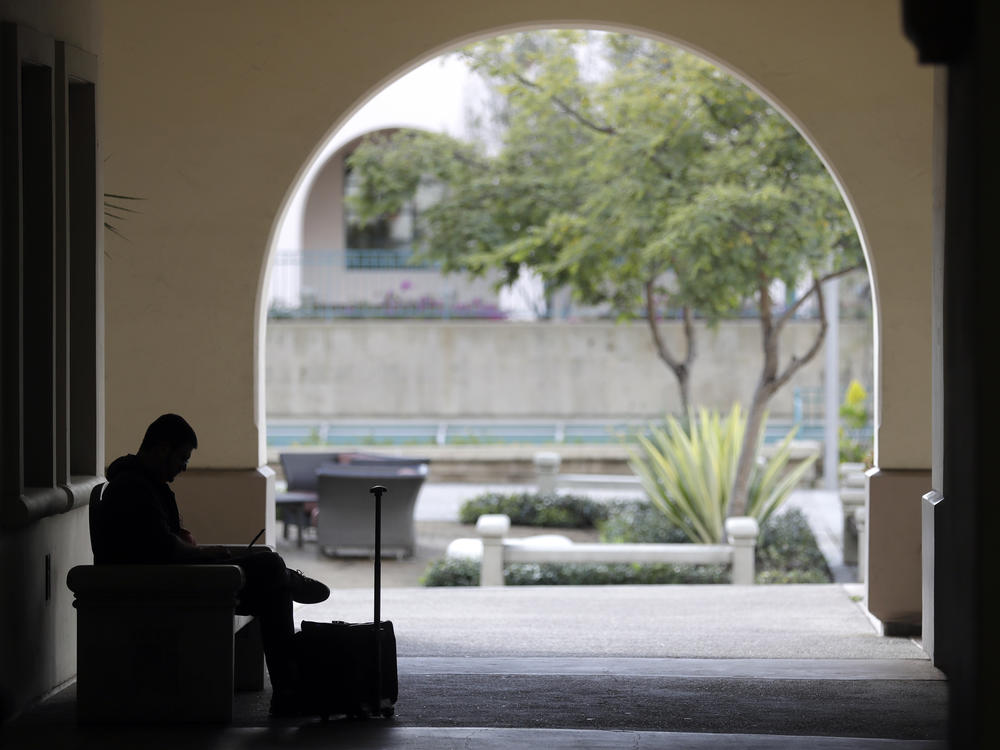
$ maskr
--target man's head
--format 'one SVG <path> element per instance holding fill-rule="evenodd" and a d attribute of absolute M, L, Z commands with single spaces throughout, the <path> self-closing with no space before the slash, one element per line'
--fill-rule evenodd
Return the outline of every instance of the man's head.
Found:
<path fill-rule="evenodd" d="M 171 482 L 180 473 L 185 471 L 192 452 L 197 446 L 197 437 L 192 427 L 181 416 L 174 414 L 164 414 L 156 419 L 147 429 L 137 455 L 146 467 L 164 482 Z"/>

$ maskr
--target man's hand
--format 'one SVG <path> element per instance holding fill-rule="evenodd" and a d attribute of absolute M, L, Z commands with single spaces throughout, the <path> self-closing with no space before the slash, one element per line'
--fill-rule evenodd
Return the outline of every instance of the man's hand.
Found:
<path fill-rule="evenodd" d="M 212 545 L 193 546 L 184 542 L 177 536 L 172 562 L 189 563 L 209 563 L 224 562 L 233 558 L 230 551 L 226 546 Z"/>
<path fill-rule="evenodd" d="M 197 543 L 191 532 L 187 529 L 181 528 L 178 535 L 181 540 L 188 544 L 193 546 L 197 546 Z"/>
<path fill-rule="evenodd" d="M 212 561 L 219 560 L 226 560 L 232 558 L 232 553 L 227 547 L 218 545 L 205 545 L 197 547 L 198 551 L 204 556 L 204 559 Z"/>

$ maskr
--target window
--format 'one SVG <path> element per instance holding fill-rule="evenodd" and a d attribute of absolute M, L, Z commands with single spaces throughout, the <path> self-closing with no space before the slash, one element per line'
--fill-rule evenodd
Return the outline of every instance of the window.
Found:
<path fill-rule="evenodd" d="M 0 75 L 3 81 L 0 115 L 0 162 L 4 167 L 0 192 L 0 237 L 3 241 L 0 268 L 0 330 L 4 336 L 0 361 L 0 461 L 0 523 L 13 528 L 85 502 L 101 468 L 100 318 L 98 310 L 101 269 L 96 156 L 96 58 L 11 23 L 0 27 Z"/>

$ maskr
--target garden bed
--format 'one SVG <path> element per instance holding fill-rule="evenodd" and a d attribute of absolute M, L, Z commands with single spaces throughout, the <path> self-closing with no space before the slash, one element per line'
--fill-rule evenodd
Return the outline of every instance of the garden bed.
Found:
<path fill-rule="evenodd" d="M 598 502 L 584 496 L 486 493 L 463 504 L 460 516 L 463 523 L 473 523 L 483 513 L 502 513 L 510 516 L 512 523 L 529 527 L 543 527 L 550 531 L 561 529 L 594 529 L 601 541 L 609 543 L 680 543 L 690 541 L 654 507 L 644 501 L 630 500 Z M 506 585 L 585 585 L 730 583 L 730 572 L 727 566 L 667 564 L 546 563 L 542 564 L 507 564 L 504 575 Z M 762 525 L 756 552 L 756 583 L 828 583 L 834 580 L 802 512 L 796 509 L 788 509 L 773 516 Z M 479 584 L 479 561 L 447 558 L 432 562 L 421 581 L 427 586 L 474 586 Z"/>

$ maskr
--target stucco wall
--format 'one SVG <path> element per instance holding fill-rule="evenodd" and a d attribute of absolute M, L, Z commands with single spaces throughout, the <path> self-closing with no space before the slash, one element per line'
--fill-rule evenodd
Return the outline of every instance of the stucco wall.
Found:
<path fill-rule="evenodd" d="M 71 593 L 65 585 L 66 574 L 73 565 L 91 561 L 86 509 L 76 509 L 59 515 L 44 518 L 23 529 L 13 530 L 0 529 L 0 722 L 72 677 L 76 671 L 76 622 Z M 0 0 L 0 20 L 19 24 L 93 54 L 99 54 L 101 46 L 101 17 L 98 3 L 85 0 Z M 45 587 L 46 555 L 49 560 L 49 597 Z"/>
<path fill-rule="evenodd" d="M 267 330 L 267 414 L 273 418 L 526 418 L 646 418 L 680 410 L 675 378 L 655 354 L 648 328 L 643 323 L 526 323 L 374 321 L 330 322 L 270 321 Z M 729 321 L 713 331 L 697 326 L 699 354 L 692 372 L 693 403 L 726 409 L 736 400 L 748 406 L 759 372 L 761 359 L 759 326 L 756 321 Z M 842 388 L 851 377 L 870 384 L 872 376 L 871 323 L 862 321 L 841 321 L 839 341 Z M 771 406 L 773 416 L 791 415 L 795 386 L 822 387 L 824 358 L 821 353 L 778 393 Z M 813 322 L 792 322 L 783 337 L 782 362 L 807 350 L 817 325 Z M 665 325 L 667 341 L 680 342 L 679 324 Z"/>
<path fill-rule="evenodd" d="M 261 299 L 271 232 L 296 178 L 325 135 L 387 81 L 428 58 L 469 39 L 528 24 L 613 26 L 682 41 L 743 75 L 788 111 L 827 159 L 845 189 L 871 253 L 879 310 L 880 462 L 895 467 L 927 467 L 930 459 L 930 241 L 931 71 L 919 68 L 901 31 L 898 3 L 810 0 L 709 0 L 702 2 L 627 0 L 512 0 L 502 3 L 429 0 L 405 7 L 385 0 L 361 3 L 305 0 L 286 5 L 260 0 L 179 0 L 169 3 L 108 0 L 105 4 L 105 165 L 108 190 L 145 197 L 141 214 L 128 219 L 125 239 L 108 242 L 108 456 L 130 449 L 150 417 L 167 408 L 198 416 L 202 440 L 195 466 L 243 469 L 263 463 L 263 327 Z"/>

